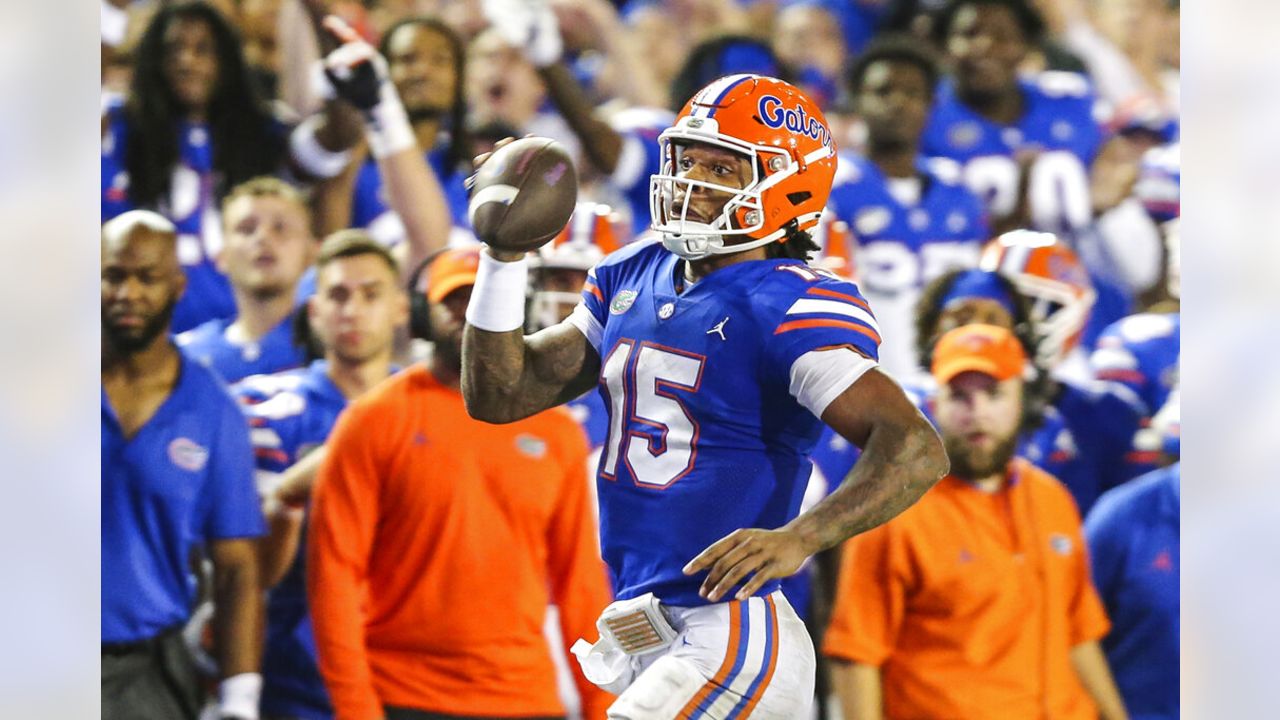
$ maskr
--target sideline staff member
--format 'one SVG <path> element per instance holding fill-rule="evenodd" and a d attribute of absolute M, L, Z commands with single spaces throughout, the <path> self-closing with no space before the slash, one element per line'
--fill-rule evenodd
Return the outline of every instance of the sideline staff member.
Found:
<path fill-rule="evenodd" d="M 172 223 L 150 211 L 130 211 L 104 224 L 102 240 L 101 310 L 102 314 L 102 622 L 101 717 L 105 720 L 195 719 L 203 702 L 199 679 L 179 633 L 191 613 L 195 590 L 188 561 L 197 546 L 206 546 L 214 566 L 215 642 L 221 675 L 220 717 L 257 719 L 262 606 L 255 539 L 265 531 L 255 486 L 247 423 L 233 399 L 209 370 L 181 354 L 169 338 L 170 319 L 186 282 L 175 251 L 176 235 Z"/>

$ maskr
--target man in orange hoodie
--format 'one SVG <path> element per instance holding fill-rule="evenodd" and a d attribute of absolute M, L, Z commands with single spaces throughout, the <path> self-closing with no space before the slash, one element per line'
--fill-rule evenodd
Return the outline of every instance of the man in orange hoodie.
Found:
<path fill-rule="evenodd" d="M 925 718 L 982 719 L 1125 720 L 1125 710 L 1098 642 L 1110 626 L 1090 578 L 1079 514 L 1067 489 L 1053 477 L 1013 455 L 1023 414 L 1023 374 L 1028 358 L 1012 332 L 993 325 L 965 325 L 942 335 L 934 349 L 932 371 L 939 388 L 932 410 L 951 463 L 951 473 L 896 519 L 845 543 L 832 622 L 825 636 L 824 653 L 833 659 L 832 679 L 848 720 Z"/>
<path fill-rule="evenodd" d="M 429 360 L 404 371 L 350 404 L 336 425 L 315 489 L 308 553 L 308 591 L 320 665 L 337 717 L 344 720 L 415 720 L 461 718 L 563 718 L 566 712 L 557 695 L 556 672 L 542 629 L 547 606 L 556 603 L 565 645 L 594 631 L 594 621 L 611 599 L 599 550 L 586 473 L 587 441 L 566 411 L 554 409 L 509 425 L 489 425 L 468 417 L 459 388 L 463 319 L 478 265 L 478 250 L 459 248 L 439 254 L 426 269 L 425 307 L 415 308 L 414 331 L 427 334 L 434 346 Z M 574 671 L 585 718 L 602 719 L 612 699 Z"/>

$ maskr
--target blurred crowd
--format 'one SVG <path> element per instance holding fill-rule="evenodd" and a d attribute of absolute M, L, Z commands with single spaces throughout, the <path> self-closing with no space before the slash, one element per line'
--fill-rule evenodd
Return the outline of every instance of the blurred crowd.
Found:
<path fill-rule="evenodd" d="M 604 717 L 609 698 L 584 680 L 566 651 L 612 598 L 595 539 L 590 492 L 610 419 L 596 390 L 566 403 L 573 422 L 489 427 L 468 418 L 457 393 L 463 316 L 478 261 L 468 208 L 473 159 L 507 137 L 544 136 L 560 142 L 577 162 L 579 202 L 567 227 L 533 257 L 526 317 L 530 333 L 563 321 L 580 300 L 591 266 L 622 246 L 650 241 L 651 176 L 663 168 L 657 139 L 695 93 L 723 76 L 749 72 L 789 80 L 822 110 L 839 152 L 839 165 L 809 265 L 857 282 L 881 330 L 880 364 L 940 427 L 954 466 L 966 431 L 954 417 L 955 376 L 940 369 L 964 327 L 1005 348 L 985 359 L 995 380 L 1018 382 L 1017 421 L 997 443 L 1071 496 L 1046 511 L 1060 527 L 1043 550 L 1087 562 L 1059 579 L 1035 550 L 1030 576 L 1002 566 L 963 576 L 937 558 L 973 559 L 908 515 L 813 561 L 783 586 L 823 656 L 814 717 L 1025 717 L 992 709 L 1039 693 L 1049 717 L 1178 717 L 1179 3 L 1174 0 L 102 0 L 103 438 L 103 717 L 327 718 Z M 851 471 L 859 450 L 831 432 L 818 441 L 805 503 L 817 503 Z M 969 506 L 968 519 L 1023 556 L 1021 510 Z M 998 676 L 1016 700 L 981 692 L 986 713 L 945 697 Z M 476 467 L 436 467 L 431 447 L 475 447 Z M 1026 610 L 1003 595 L 1043 598 L 1071 591 L 1071 600 Z M 1124 703 L 1090 685 L 1100 661 Z M 958 652 L 953 664 L 929 652 L 930 638 Z M 362 474 L 377 479 L 359 488 L 337 481 Z M 1074 651 L 1096 641 L 1106 660 Z M 140 655 L 160 669 L 148 685 Z M 413 448 L 391 447 L 400 427 Z"/>

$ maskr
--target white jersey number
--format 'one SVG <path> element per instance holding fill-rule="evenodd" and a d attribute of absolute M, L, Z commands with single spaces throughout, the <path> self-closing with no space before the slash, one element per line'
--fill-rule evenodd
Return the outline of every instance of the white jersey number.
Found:
<path fill-rule="evenodd" d="M 626 464 L 638 485 L 663 488 L 687 474 L 694 465 L 699 428 L 678 397 L 670 392 L 670 388 L 697 391 L 705 358 L 643 343 L 622 339 L 608 355 L 601 368 L 610 406 L 609 436 L 601 462 L 601 473 L 610 479 L 615 478 L 619 459 Z M 652 428 L 653 432 L 639 431 L 636 426 Z"/>
<path fill-rule="evenodd" d="M 1088 171 L 1075 155 L 1066 151 L 1047 151 L 1041 153 L 1030 165 L 1027 191 L 1033 224 L 1038 229 L 1055 232 L 1064 229 L 1080 229 L 1088 225 L 1092 217 Z M 1008 156 L 980 156 L 970 160 L 964 167 L 965 184 L 984 202 L 992 216 L 1003 218 L 1013 212 L 1017 204 L 1021 173 L 1016 162 Z"/>

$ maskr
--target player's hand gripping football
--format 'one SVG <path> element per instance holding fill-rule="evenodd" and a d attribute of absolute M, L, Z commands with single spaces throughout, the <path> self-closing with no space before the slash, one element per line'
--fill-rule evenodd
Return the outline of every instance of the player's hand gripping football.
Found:
<path fill-rule="evenodd" d="M 734 598 L 741 600 L 751 596 L 770 580 L 787 577 L 797 572 L 809 554 L 800 537 L 790 530 L 739 529 L 713 544 L 688 563 L 682 571 L 688 576 L 705 570 L 709 572 L 700 589 L 700 594 L 712 602 L 720 601 L 739 581 L 747 580 Z"/>

